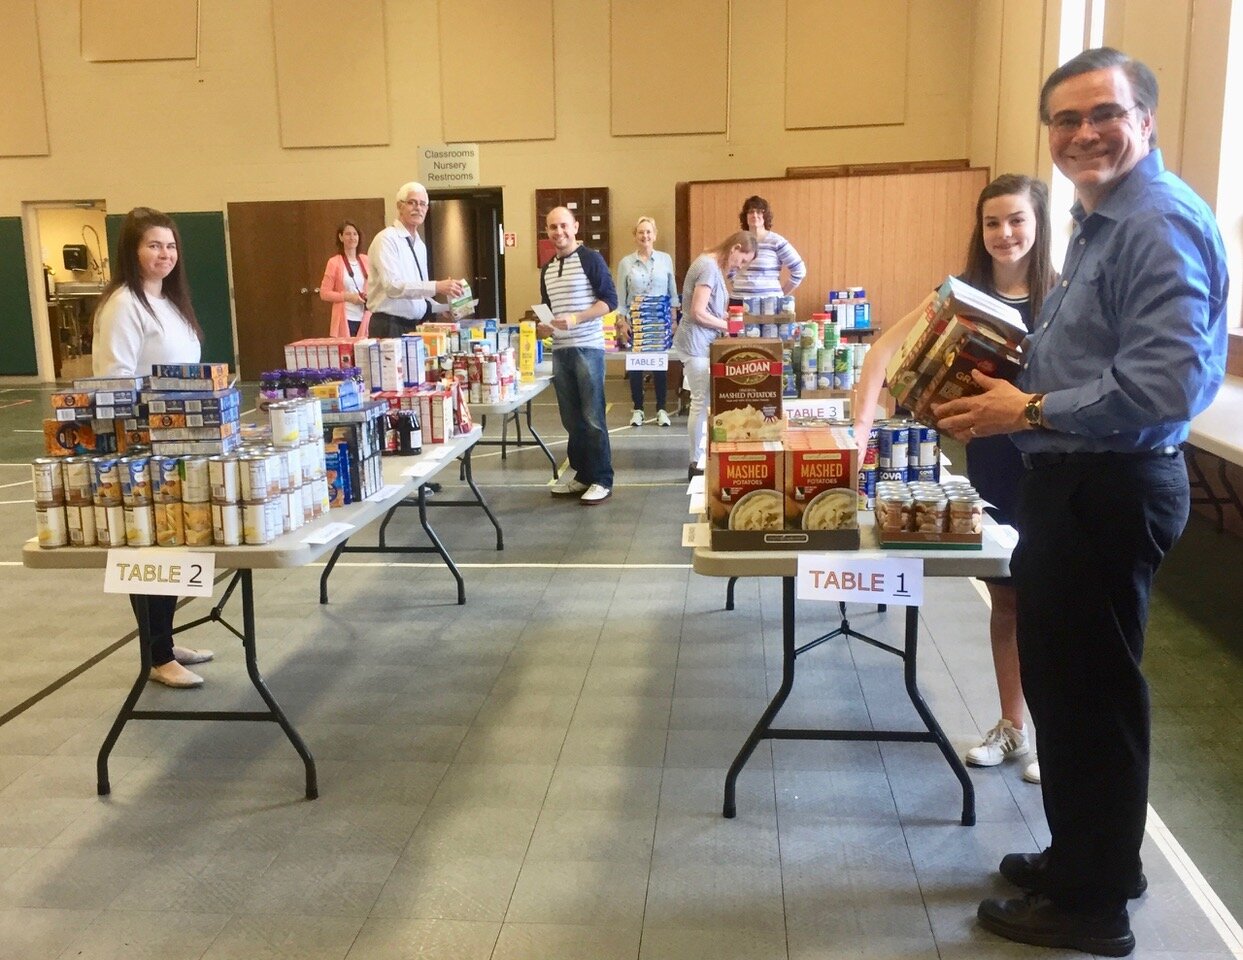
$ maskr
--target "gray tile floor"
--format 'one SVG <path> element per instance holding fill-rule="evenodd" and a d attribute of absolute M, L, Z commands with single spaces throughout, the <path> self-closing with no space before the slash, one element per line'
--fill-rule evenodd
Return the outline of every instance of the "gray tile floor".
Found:
<path fill-rule="evenodd" d="M 382 564 L 362 555 L 338 566 L 328 607 L 316 604 L 318 568 L 256 573 L 261 667 L 318 759 L 321 799 L 303 801 L 301 764 L 278 730 L 269 724 L 131 723 L 112 757 L 112 797 L 94 796 L 94 756 L 137 666 L 131 642 L 27 707 L 20 707 L 133 629 L 125 602 L 102 595 L 98 575 L 25 571 L 17 558 L 32 521 L 30 504 L 0 503 L 7 627 L 0 648 L 0 960 L 47 958 L 565 958 L 569 960 L 807 960 L 838 957 L 975 958 L 1058 955 L 1000 942 L 973 924 L 977 900 L 1006 890 L 993 871 L 1004 852 L 1037 849 L 1047 837 L 1037 788 L 1021 783 L 1018 764 L 975 773 L 980 823 L 959 827 L 957 781 L 931 746 L 762 743 L 740 781 L 737 820 L 720 818 L 723 772 L 780 677 L 780 600 L 776 582 L 742 581 L 735 612 L 722 610 L 724 582 L 694 576 L 678 538 L 686 510 L 682 427 L 626 429 L 627 402 L 612 407 L 618 484 L 611 502 L 591 510 L 547 496 L 547 463 L 537 451 L 476 457 L 477 472 L 506 529 L 502 554 L 472 511 L 442 511 L 434 521 L 466 574 L 468 605 L 456 606 L 452 578 L 434 563 Z M 921 686 L 957 748 L 966 749 L 996 718 L 983 602 L 970 581 L 933 581 L 923 616 Z M 805 658 L 785 722 L 915 725 L 893 658 L 858 643 L 823 647 Z M 1152 890 L 1132 911 L 1141 957 L 1207 960 L 1233 956 L 1165 858 L 1150 842 L 1144 853 Z M 257 699 L 246 682 L 236 641 L 219 628 L 205 628 L 192 642 L 218 651 L 201 691 L 149 690 L 144 706 L 251 707 Z M 0 502 L 30 497 L 23 465 L 38 449 L 28 410 L 3 405 L 38 393 L 11 389 L 0 396 L 0 458 Z M 867 633 L 897 641 L 903 617 L 856 608 L 851 619 Z M 805 605 L 800 614 L 806 637 L 831 609 Z M 552 405 L 536 408 L 549 440 L 562 436 Z M 417 523 L 402 517 L 396 534 L 417 538 Z M 1175 836 L 1194 809 L 1166 819 Z"/>

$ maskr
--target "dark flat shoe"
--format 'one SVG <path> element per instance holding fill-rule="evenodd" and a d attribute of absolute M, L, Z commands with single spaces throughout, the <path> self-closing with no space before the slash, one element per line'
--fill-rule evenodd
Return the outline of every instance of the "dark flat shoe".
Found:
<path fill-rule="evenodd" d="M 1069 948 L 1103 956 L 1122 957 L 1134 951 L 1135 941 L 1125 908 L 1116 914 L 1081 913 L 1064 910 L 1043 895 L 1033 894 L 1023 898 L 1006 900 L 988 899 L 981 902 L 977 914 L 980 924 L 989 931 L 1014 942 L 1056 948 Z"/>
<path fill-rule="evenodd" d="M 1045 892 L 1043 878 L 1046 860 L 1046 853 L 1037 854 L 1029 853 L 1015 853 L 1004 856 L 999 865 L 999 873 L 1010 883 L 1028 893 L 1038 893 Z M 1142 896 L 1147 889 L 1148 883 L 1145 875 L 1141 872 L 1134 886 L 1127 893 L 1128 899 L 1136 899 Z"/>

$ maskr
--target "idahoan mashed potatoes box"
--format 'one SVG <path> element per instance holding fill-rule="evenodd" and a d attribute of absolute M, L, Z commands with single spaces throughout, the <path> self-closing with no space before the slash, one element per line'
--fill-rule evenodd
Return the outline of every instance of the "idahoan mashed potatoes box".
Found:
<path fill-rule="evenodd" d="M 800 427 L 791 426 L 786 434 L 784 459 L 784 529 L 817 532 L 857 529 L 857 448 L 845 431 L 820 426 Z"/>
<path fill-rule="evenodd" d="M 707 503 L 710 525 L 714 531 L 779 531 L 783 528 L 782 483 L 781 473 L 783 464 L 782 444 L 776 441 L 762 442 L 719 442 L 709 455 L 707 477 Z"/>
<path fill-rule="evenodd" d="M 783 431 L 782 386 L 782 349 L 780 340 L 761 338 L 739 339 L 721 338 L 711 343 L 710 360 L 711 375 L 709 437 L 712 443 L 748 441 L 775 441 L 781 439 Z"/>

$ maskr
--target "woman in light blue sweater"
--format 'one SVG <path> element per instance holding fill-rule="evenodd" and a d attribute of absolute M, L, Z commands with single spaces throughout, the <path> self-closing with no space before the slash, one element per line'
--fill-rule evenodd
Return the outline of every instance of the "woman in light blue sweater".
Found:
<path fill-rule="evenodd" d="M 616 285 L 619 301 L 619 318 L 629 326 L 627 321 L 632 300 L 637 296 L 670 296 L 671 308 L 678 308 L 679 302 L 672 259 L 668 254 L 654 249 L 657 230 L 654 218 L 643 216 L 638 219 L 633 229 L 636 251 L 622 258 L 617 268 Z M 644 422 L 644 370 L 631 370 L 628 375 L 633 403 L 631 426 L 642 426 Z M 657 409 L 656 420 L 660 427 L 669 427 L 671 423 L 667 410 L 667 371 L 651 371 L 655 391 Z"/>

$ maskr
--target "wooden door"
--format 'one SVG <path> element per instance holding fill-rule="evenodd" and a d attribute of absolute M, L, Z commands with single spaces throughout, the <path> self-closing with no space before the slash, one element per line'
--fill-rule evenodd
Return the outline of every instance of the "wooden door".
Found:
<path fill-rule="evenodd" d="M 336 227 L 343 218 L 355 221 L 364 237 L 364 247 L 384 225 L 385 205 L 382 199 L 359 199 L 351 200 L 271 201 L 227 204 L 238 346 L 238 367 L 244 379 L 256 380 L 261 372 L 284 366 L 284 344 L 307 337 L 329 335 L 330 306 L 319 299 L 318 291 L 327 259 L 336 251 Z"/>

